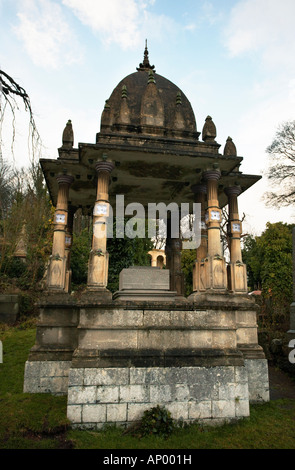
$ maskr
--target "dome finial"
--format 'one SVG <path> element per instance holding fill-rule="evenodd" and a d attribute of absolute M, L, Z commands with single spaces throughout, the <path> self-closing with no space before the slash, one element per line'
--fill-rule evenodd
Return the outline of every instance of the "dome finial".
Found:
<path fill-rule="evenodd" d="M 155 67 L 153 64 L 151 67 L 149 60 L 149 54 L 147 46 L 147 40 L 146 38 L 145 43 L 144 58 L 143 63 L 140 63 L 138 69 L 137 67 L 137 71 L 144 71 L 153 70 L 155 73 Z"/>

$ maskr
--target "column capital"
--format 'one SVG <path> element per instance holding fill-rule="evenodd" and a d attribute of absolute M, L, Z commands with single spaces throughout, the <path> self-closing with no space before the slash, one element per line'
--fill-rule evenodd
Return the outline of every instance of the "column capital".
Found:
<path fill-rule="evenodd" d="M 224 189 L 224 191 L 227 196 L 231 196 L 233 195 L 238 196 L 240 195 L 242 191 L 240 186 L 236 185 L 232 185 L 234 186 L 229 186 Z"/>
<path fill-rule="evenodd" d="M 216 169 L 211 169 L 213 170 L 205 170 L 203 173 L 203 178 L 207 181 L 213 180 L 218 181 L 220 179 L 221 175 L 221 174 L 220 170 Z"/>
<path fill-rule="evenodd" d="M 71 175 L 65 174 L 60 174 L 56 176 L 56 179 L 59 185 L 62 184 L 66 184 L 71 185 L 73 183 L 74 179 L 75 178 Z"/>
<path fill-rule="evenodd" d="M 191 188 L 192 192 L 196 194 L 201 193 L 207 194 L 207 185 L 204 183 L 198 183 L 200 184 L 195 184 L 191 186 Z"/>
<path fill-rule="evenodd" d="M 111 173 L 115 166 L 113 162 L 107 161 L 97 161 L 95 165 L 95 168 L 98 173 L 100 172 L 104 172 Z"/>

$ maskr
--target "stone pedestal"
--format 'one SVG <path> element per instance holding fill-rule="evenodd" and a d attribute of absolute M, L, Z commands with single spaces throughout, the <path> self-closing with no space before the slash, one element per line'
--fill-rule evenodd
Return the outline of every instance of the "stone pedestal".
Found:
<path fill-rule="evenodd" d="M 256 304 L 245 296 L 207 292 L 198 296 L 197 300 L 185 303 L 148 301 L 122 302 L 118 300 L 99 304 L 94 298 L 74 299 L 70 296 L 45 302 L 40 308 L 40 319 L 37 329 L 36 345 L 32 349 L 26 365 L 24 391 L 31 393 L 68 394 L 67 414 L 74 427 L 97 430 L 107 423 L 125 425 L 140 419 L 144 411 L 158 404 L 170 410 L 174 419 L 182 418 L 186 423 L 198 420 L 213 423 L 228 421 L 249 415 L 249 403 L 269 400 L 267 362 L 257 341 Z M 127 276 L 123 274 L 120 286 L 129 287 L 129 270 Z M 147 287 L 153 281 L 147 278 Z"/>

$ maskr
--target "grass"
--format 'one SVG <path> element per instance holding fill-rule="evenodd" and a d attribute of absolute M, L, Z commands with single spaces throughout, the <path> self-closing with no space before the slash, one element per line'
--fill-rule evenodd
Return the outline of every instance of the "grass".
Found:
<path fill-rule="evenodd" d="M 3 343 L 3 364 L 0 364 L 0 449 L 166 449 L 295 449 L 295 400 L 278 400 L 263 404 L 251 406 L 251 416 L 235 423 L 216 427 L 203 427 L 196 424 L 177 429 L 167 439 L 156 436 L 139 438 L 114 427 L 108 427 L 100 432 L 76 430 L 72 430 L 66 416 L 66 397 L 55 397 L 45 394 L 23 394 L 24 364 L 28 357 L 29 350 L 35 342 L 35 329 L 31 324 L 14 327 L 0 327 L 0 339 Z"/>

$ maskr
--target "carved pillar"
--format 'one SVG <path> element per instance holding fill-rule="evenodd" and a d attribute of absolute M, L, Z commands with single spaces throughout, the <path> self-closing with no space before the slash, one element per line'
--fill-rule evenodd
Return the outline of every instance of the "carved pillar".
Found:
<path fill-rule="evenodd" d="M 71 277 L 72 273 L 70 265 L 71 263 L 71 252 L 73 240 L 73 222 L 74 216 L 76 209 L 76 207 L 70 205 L 68 208 L 68 219 L 65 237 L 65 252 L 67 260 L 66 281 L 65 290 L 66 292 L 70 292 L 71 288 Z"/>
<path fill-rule="evenodd" d="M 194 185 L 191 188 L 195 195 L 195 202 L 201 204 L 201 242 L 199 246 L 196 251 L 196 261 L 193 267 L 193 292 L 205 291 L 206 290 L 205 263 L 205 259 L 207 255 L 208 249 L 208 244 L 207 227 L 205 222 L 206 202 L 207 187 L 206 184 L 200 184 Z"/>
<path fill-rule="evenodd" d="M 206 274 L 205 278 L 206 290 L 210 289 L 219 292 L 225 291 L 227 288 L 227 282 L 226 263 L 222 251 L 220 235 L 221 211 L 219 207 L 218 194 L 218 181 L 221 175 L 220 171 L 217 168 L 212 170 L 208 170 L 203 173 L 203 177 L 207 184 L 207 209 L 205 219 L 208 231 L 208 253 L 205 262 L 205 270 Z"/>
<path fill-rule="evenodd" d="M 166 258 L 166 268 L 170 270 L 170 291 L 176 291 L 178 296 L 183 297 L 184 295 L 184 274 L 182 273 L 181 262 L 181 255 L 182 243 L 180 233 L 178 238 L 172 238 L 171 233 L 171 218 L 167 217 L 167 232 L 165 252 Z"/>
<path fill-rule="evenodd" d="M 93 290 L 97 290 L 106 289 L 108 278 L 108 266 L 109 256 L 106 248 L 107 240 L 107 218 L 109 214 L 109 204 L 108 197 L 110 174 L 114 167 L 114 163 L 107 161 L 99 161 L 96 165 L 96 170 L 98 174 L 97 191 L 97 196 L 93 214 L 93 230 L 92 249 L 90 255 L 88 269 L 88 289 Z"/>
<path fill-rule="evenodd" d="M 225 193 L 228 198 L 229 213 L 228 230 L 229 239 L 230 261 L 228 268 L 228 286 L 229 290 L 238 293 L 247 293 L 247 278 L 246 265 L 242 263 L 241 244 L 240 239 L 242 231 L 242 225 L 239 217 L 237 196 L 241 193 L 241 188 L 238 186 L 231 186 L 225 189 Z"/>
<path fill-rule="evenodd" d="M 57 181 L 59 186 L 58 191 L 57 203 L 54 218 L 54 228 L 52 252 L 49 265 L 47 283 L 47 288 L 50 290 L 56 290 L 64 292 L 66 291 L 66 275 L 67 267 L 66 244 L 66 232 L 68 220 L 68 203 L 69 187 L 73 181 L 73 177 L 69 175 L 57 175 Z"/>

